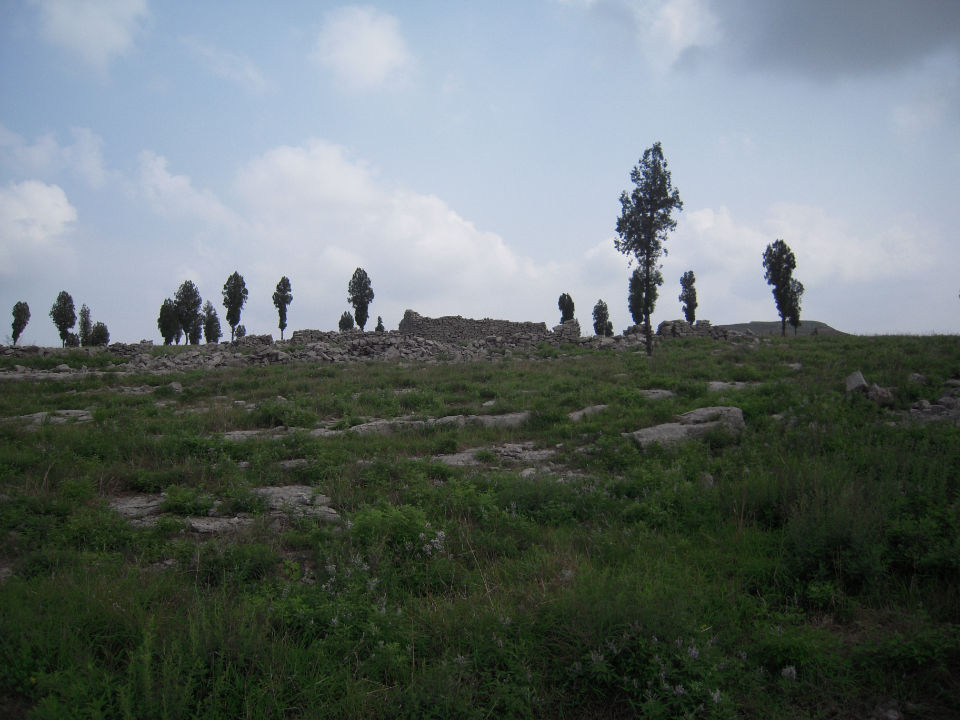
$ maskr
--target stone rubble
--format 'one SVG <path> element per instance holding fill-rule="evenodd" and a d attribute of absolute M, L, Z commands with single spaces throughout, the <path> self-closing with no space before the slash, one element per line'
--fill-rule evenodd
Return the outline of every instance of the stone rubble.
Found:
<path fill-rule="evenodd" d="M 20 358 L 95 355 L 107 353 L 125 362 L 108 369 L 72 368 L 64 362 L 52 370 L 34 370 L 21 365 L 0 372 L 0 379 L 70 378 L 79 374 L 136 373 L 160 374 L 190 370 L 272 365 L 296 362 L 339 363 L 373 360 L 403 362 L 460 362 L 501 359 L 519 351 L 528 352 L 544 344 L 560 348 L 571 346 L 599 349 L 640 349 L 646 344 L 643 329 L 633 325 L 622 335 L 610 337 L 582 336 L 577 320 L 568 321 L 549 330 L 544 323 L 478 320 L 455 317 L 427 318 L 408 309 L 398 331 L 383 332 L 296 330 L 288 340 L 275 341 L 271 334 L 245 336 L 235 342 L 184 346 L 176 352 L 159 352 L 150 340 L 132 344 L 116 343 L 106 347 L 66 348 L 42 348 L 34 346 L 10 346 L 0 348 L 0 356 Z M 672 337 L 700 336 L 728 340 L 746 335 L 699 321 L 694 327 L 680 321 L 667 321 L 658 328 L 656 342 Z"/>

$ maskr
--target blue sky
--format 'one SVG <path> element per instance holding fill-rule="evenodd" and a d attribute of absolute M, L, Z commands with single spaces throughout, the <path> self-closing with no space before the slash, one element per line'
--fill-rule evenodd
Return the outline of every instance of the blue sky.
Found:
<path fill-rule="evenodd" d="M 288 328 L 335 329 L 354 267 L 365 267 L 377 294 L 369 312 L 393 329 L 407 307 L 427 313 L 557 322 L 557 296 L 569 291 L 586 332 L 596 300 L 606 300 L 617 332 L 627 327 L 628 260 L 612 247 L 620 195 L 645 148 L 660 140 L 685 208 L 671 237 L 654 322 L 680 317 L 679 278 L 689 268 L 697 275 L 698 317 L 721 323 L 777 319 L 760 260 L 765 245 L 782 237 L 797 255 L 796 275 L 806 286 L 802 315 L 852 333 L 960 333 L 960 195 L 960 4 L 952 0 L 789 0 L 536 0 L 474 3 L 158 2 L 147 0 L 0 0 L 0 309 L 26 299 L 33 313 L 22 342 L 57 345 L 57 333 L 46 313 L 62 288 L 109 326 L 113 340 L 160 339 L 155 323 L 160 305 L 187 278 L 225 315 L 220 296 L 225 278 L 238 269 L 251 292 L 241 320 L 250 332 L 279 332 L 271 295 L 282 274 L 293 282 Z"/>

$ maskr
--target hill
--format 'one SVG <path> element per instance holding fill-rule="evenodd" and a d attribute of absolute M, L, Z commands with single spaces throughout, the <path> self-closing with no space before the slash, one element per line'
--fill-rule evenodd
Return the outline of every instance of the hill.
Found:
<path fill-rule="evenodd" d="M 759 336 L 779 336 L 781 332 L 781 321 L 752 321 L 747 323 L 727 324 L 719 326 L 726 329 L 741 332 L 749 331 Z M 803 320 L 797 331 L 797 336 L 824 335 L 846 335 L 848 334 L 835 329 L 823 322 L 808 320 Z M 787 335 L 793 335 L 793 330 L 788 324 Z"/>

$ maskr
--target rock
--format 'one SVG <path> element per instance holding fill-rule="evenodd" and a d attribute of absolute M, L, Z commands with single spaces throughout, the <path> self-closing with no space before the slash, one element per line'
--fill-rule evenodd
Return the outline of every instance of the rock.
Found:
<path fill-rule="evenodd" d="M 738 437 L 745 427 L 742 411 L 738 408 L 727 406 L 717 406 L 698 409 L 676 416 L 676 422 L 663 424 L 629 433 L 622 433 L 622 436 L 632 438 L 643 450 L 654 444 L 672 446 L 693 439 L 700 438 L 719 428 L 724 428 Z"/>
<path fill-rule="evenodd" d="M 162 512 L 160 508 L 163 500 L 162 496 L 158 494 L 152 494 L 148 495 L 138 495 L 122 497 L 116 497 L 109 501 L 109 506 L 116 512 L 128 518 L 142 518 L 147 516 L 156 515 Z"/>
<path fill-rule="evenodd" d="M 894 395 L 891 389 L 881 387 L 874 383 L 870 386 L 866 392 L 866 397 L 873 402 L 881 406 L 892 406 L 894 402 Z"/>
<path fill-rule="evenodd" d="M 908 376 L 908 382 L 911 384 L 926 384 L 927 380 L 926 376 L 922 374 L 918 373 L 913 373 Z"/>
<path fill-rule="evenodd" d="M 724 381 L 711 381 L 707 383 L 707 388 L 709 392 L 722 392 L 728 390 L 742 390 L 747 389 L 756 385 L 756 383 L 750 383 L 739 381 L 728 382 Z"/>
<path fill-rule="evenodd" d="M 848 393 L 859 391 L 866 391 L 869 386 L 860 370 L 858 370 L 848 375 L 845 381 L 846 391 Z"/>
<path fill-rule="evenodd" d="M 315 492 L 314 487 L 301 485 L 294 485 L 290 486 L 277 486 L 258 488 L 253 491 L 265 498 L 269 508 L 276 510 L 281 510 L 306 506 L 320 506 L 327 505 L 332 501 L 329 497 Z"/>
<path fill-rule="evenodd" d="M 54 369 L 55 372 L 61 373 L 66 372 L 70 372 L 71 370 L 70 366 L 66 364 L 58 364 Z"/>
<path fill-rule="evenodd" d="M 175 381 L 170 383 L 169 383 L 168 387 L 175 393 L 180 393 L 183 391 L 183 387 L 181 383 Z"/>
<path fill-rule="evenodd" d="M 599 413 L 608 408 L 608 406 L 604 404 L 589 406 L 581 410 L 570 412 L 567 416 L 571 422 L 578 422 L 585 417 Z"/>
<path fill-rule="evenodd" d="M 638 393 L 643 396 L 651 400 L 660 400 L 677 396 L 674 392 L 664 389 L 647 389 L 645 390 L 639 390 Z"/>
<path fill-rule="evenodd" d="M 785 367 L 789 369 L 794 371 L 798 371 L 802 370 L 802 363 L 784 363 Z"/>

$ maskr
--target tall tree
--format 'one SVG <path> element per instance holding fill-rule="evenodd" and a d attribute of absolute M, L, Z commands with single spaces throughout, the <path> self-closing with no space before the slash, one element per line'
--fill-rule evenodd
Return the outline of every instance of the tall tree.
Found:
<path fill-rule="evenodd" d="M 157 322 L 158 329 L 163 337 L 165 345 L 172 345 L 175 340 L 178 345 L 182 333 L 176 307 L 174 300 L 167 298 L 163 303 L 160 310 Z"/>
<path fill-rule="evenodd" d="M 279 315 L 279 324 L 278 326 L 281 331 L 281 339 L 282 341 L 284 331 L 287 326 L 287 306 L 292 302 L 291 285 L 289 278 L 284 275 L 278 283 L 272 298 Z"/>
<path fill-rule="evenodd" d="M 76 323 L 76 316 L 74 302 L 70 294 L 65 291 L 61 291 L 51 309 L 49 314 L 51 318 L 58 330 L 63 346 L 66 346 L 70 335 L 70 331 Z"/>
<path fill-rule="evenodd" d="M 377 320 L 377 324 L 375 328 L 375 332 L 381 333 L 385 332 L 385 328 L 383 324 L 382 317 L 378 316 Z"/>
<path fill-rule="evenodd" d="M 199 344 L 203 336 L 205 316 L 202 312 L 198 312 L 195 316 L 189 328 L 186 332 L 189 342 L 194 345 Z"/>
<path fill-rule="evenodd" d="M 669 232 L 675 229 L 677 222 L 674 218 L 674 211 L 680 212 L 683 207 L 678 190 L 672 186 L 671 175 L 660 144 L 656 142 L 652 147 L 645 150 L 641 160 L 633 169 L 630 176 L 635 186 L 629 195 L 625 190 L 620 197 L 622 212 L 617 220 L 615 246 L 618 251 L 631 256 L 638 264 L 640 288 L 637 294 L 638 309 L 643 318 L 647 353 L 652 355 L 652 338 L 650 320 L 657 297 L 657 289 L 663 282 L 659 259 L 665 252 L 662 246 Z"/>
<path fill-rule="evenodd" d="M 801 282 L 791 277 L 790 283 L 788 321 L 793 328 L 796 337 L 798 327 L 800 326 L 800 319 L 801 301 L 804 291 L 804 287 Z"/>
<path fill-rule="evenodd" d="M 354 308 L 356 323 L 362 331 L 369 317 L 368 307 L 374 298 L 371 282 L 365 270 L 357 267 L 348 285 L 348 301 Z"/>
<path fill-rule="evenodd" d="M 340 331 L 345 332 L 354 329 L 354 318 L 349 311 L 344 311 L 339 320 L 338 325 Z"/>
<path fill-rule="evenodd" d="M 86 304 L 82 304 L 79 314 L 79 320 L 78 335 L 81 346 L 87 346 L 91 344 L 90 336 L 92 329 L 92 322 L 89 308 Z"/>
<path fill-rule="evenodd" d="M 18 301 L 14 306 L 12 312 L 13 318 L 12 329 L 13 333 L 12 338 L 15 346 L 22 333 L 29 321 L 30 317 L 30 310 L 27 302 L 23 301 Z"/>
<path fill-rule="evenodd" d="M 698 304 L 695 283 L 695 273 L 690 269 L 683 274 L 680 281 L 681 285 L 681 292 L 678 299 L 682 304 L 682 309 L 687 322 L 693 324 L 695 321 L 696 309 Z"/>
<path fill-rule="evenodd" d="M 195 330 L 196 320 L 199 313 L 202 301 L 198 288 L 191 280 L 186 280 L 179 287 L 174 298 L 174 303 L 180 329 L 187 337 L 187 342 L 193 342 L 198 335 Z"/>
<path fill-rule="evenodd" d="M 209 299 L 204 305 L 202 309 L 204 338 L 207 343 L 217 343 L 222 335 L 220 322 L 216 311 Z"/>
<path fill-rule="evenodd" d="M 786 243 L 780 238 L 766 247 L 763 254 L 763 265 L 765 269 L 765 279 L 771 287 L 777 310 L 781 320 L 781 335 L 785 337 L 785 326 L 791 310 L 792 274 L 796 266 L 796 259 L 794 254 Z M 797 312 L 799 316 L 799 307 Z"/>
<path fill-rule="evenodd" d="M 658 296 L 658 290 L 655 284 L 654 286 L 647 288 L 644 283 L 641 269 L 636 267 L 630 277 L 628 291 L 628 307 L 635 325 L 642 325 L 644 322 L 644 308 L 648 306 L 652 307 Z M 646 292 L 648 290 L 652 295 L 652 299 L 648 300 Z"/>
<path fill-rule="evenodd" d="M 248 291 L 243 278 L 236 270 L 226 281 L 222 291 L 223 303 L 227 311 L 226 318 L 231 328 L 231 341 L 236 340 L 236 328 L 240 320 L 242 308 L 248 297 Z"/>
<path fill-rule="evenodd" d="M 603 336 L 608 337 L 613 335 L 613 328 L 612 321 L 609 320 L 609 312 L 607 304 L 601 299 L 596 304 L 593 309 L 593 324 L 595 332 L 598 336 Z"/>
<path fill-rule="evenodd" d="M 561 312 L 561 317 L 560 322 L 563 323 L 574 319 L 574 314 L 575 308 L 573 298 L 567 293 L 563 293 L 559 296 L 558 303 L 558 307 Z"/>

